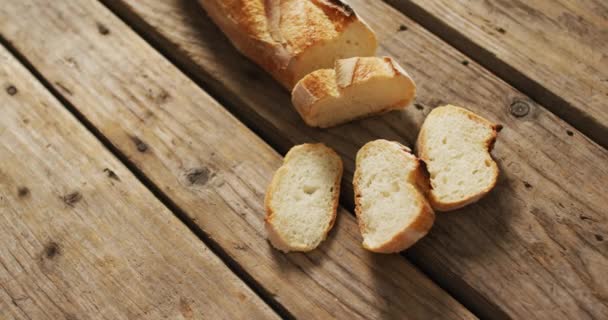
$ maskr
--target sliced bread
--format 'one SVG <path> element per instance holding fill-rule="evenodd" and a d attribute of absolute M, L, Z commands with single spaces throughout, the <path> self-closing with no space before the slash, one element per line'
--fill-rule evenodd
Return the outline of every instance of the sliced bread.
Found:
<path fill-rule="evenodd" d="M 359 225 L 363 238 L 363 247 L 373 252 L 386 253 L 398 252 L 408 248 L 428 233 L 434 222 L 435 214 L 425 198 L 424 191 L 428 186 L 428 181 L 418 159 L 412 154 L 408 148 L 396 142 L 384 140 L 376 140 L 366 144 L 358 151 L 356 159 L 356 170 L 354 175 L 355 209 Z"/>
<path fill-rule="evenodd" d="M 315 249 L 327 236 L 335 221 L 338 204 L 343 167 L 341 158 L 331 149 L 322 144 L 303 144 L 292 148 L 285 157 L 283 164 L 275 174 L 266 194 L 265 201 L 266 212 L 265 223 L 269 239 L 274 247 L 284 252 L 295 251 L 309 251 Z"/>
<path fill-rule="evenodd" d="M 390 57 L 357 57 L 336 61 L 334 69 L 322 69 L 311 73 L 297 83 L 292 93 L 292 102 L 296 109 L 307 124 L 311 126 L 326 128 L 347 122 L 352 120 L 407 107 L 415 97 L 416 87 L 414 82 L 408 74 Z"/>
<path fill-rule="evenodd" d="M 429 195 L 429 200 L 434 209 L 441 211 L 448 211 L 460 208 L 478 200 L 489 192 L 496 184 L 499 171 L 496 163 L 492 158 L 490 154 L 501 126 L 495 124 L 463 108 L 450 105 L 434 108 L 424 121 L 417 141 L 417 151 L 419 156 L 426 164 L 430 177 L 431 189 Z"/>
<path fill-rule="evenodd" d="M 331 67 L 337 59 L 359 56 L 374 56 L 378 45 L 375 34 L 364 21 L 359 18 L 349 5 L 339 0 L 199 0 L 211 18 L 227 36 L 236 48 L 243 54 L 254 61 L 272 75 L 287 88 L 291 90 L 297 81 L 309 73 L 319 69 Z"/>

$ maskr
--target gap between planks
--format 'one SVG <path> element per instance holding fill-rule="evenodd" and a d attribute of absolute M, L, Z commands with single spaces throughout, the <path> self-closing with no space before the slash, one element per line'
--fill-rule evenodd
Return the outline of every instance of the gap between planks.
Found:
<path fill-rule="evenodd" d="M 553 113 L 601 146 L 608 149 L 608 128 L 595 118 L 590 117 L 553 91 L 501 59 L 481 45 L 476 43 L 466 36 L 414 2 L 409 0 L 382 0 L 416 22 L 448 44 L 475 61 L 498 77 Z"/>
<path fill-rule="evenodd" d="M 222 260 L 226 266 L 280 316 L 285 319 L 296 319 L 293 315 L 277 301 L 273 297 L 267 290 L 254 279 L 212 239 L 206 235 L 204 231 L 166 194 L 155 184 L 132 162 L 128 158 L 120 149 L 115 146 L 74 106 L 40 74 L 36 68 L 8 41 L 0 34 L 0 46 L 2 46 L 14 56 L 44 87 L 90 132 L 101 142 L 103 146 L 119 160 L 127 169 L 131 171 L 138 181 L 144 186 L 195 235 L 217 256 Z"/>
<path fill-rule="evenodd" d="M 0 99 L 8 114 L 0 119 L 1 157 L 7 162 L 0 162 L 0 203 L 0 226 L 0 243 L 5 244 L 0 250 L 0 318 L 5 319 L 7 313 L 28 318 L 80 318 L 92 311 L 91 318 L 156 317 L 179 314 L 190 320 L 195 314 L 244 316 L 263 313 L 262 317 L 277 317 L 276 313 L 193 234 L 90 132 L 4 47 L 0 45 L 0 77 L 4 90 L 0 90 Z M 234 297 L 248 302 L 234 308 Z"/>

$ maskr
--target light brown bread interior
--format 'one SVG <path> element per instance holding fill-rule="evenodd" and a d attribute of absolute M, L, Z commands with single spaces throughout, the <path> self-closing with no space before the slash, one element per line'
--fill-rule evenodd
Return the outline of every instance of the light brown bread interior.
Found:
<path fill-rule="evenodd" d="M 489 192 L 496 184 L 499 171 L 496 162 L 492 159 L 490 152 L 493 147 L 500 126 L 493 123 L 463 108 L 450 105 L 435 108 L 427 117 L 419 134 L 417 142 L 417 151 L 420 158 L 426 163 L 430 176 L 431 189 L 429 196 L 430 203 L 436 210 L 445 211 L 455 210 L 478 200 Z"/>
<path fill-rule="evenodd" d="M 396 142 L 384 140 L 375 140 L 362 147 L 357 154 L 354 181 L 356 212 L 363 239 L 363 247 L 371 251 L 382 253 L 389 253 L 398 252 L 408 248 L 428 233 L 434 222 L 435 214 L 423 195 L 427 182 L 419 160 L 411 154 L 408 148 Z"/>
<path fill-rule="evenodd" d="M 268 189 L 265 200 L 266 214 L 265 223 L 269 239 L 274 247 L 285 252 L 294 251 L 309 251 L 315 249 L 327 236 L 335 221 L 340 191 L 340 184 L 343 168 L 341 158 L 331 149 L 322 144 L 303 144 L 292 148 L 285 157 L 283 165 L 276 172 Z"/>

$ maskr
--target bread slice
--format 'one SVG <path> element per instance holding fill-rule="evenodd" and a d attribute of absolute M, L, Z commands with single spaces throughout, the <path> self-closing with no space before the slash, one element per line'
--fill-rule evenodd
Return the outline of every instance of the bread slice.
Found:
<path fill-rule="evenodd" d="M 422 127 L 417 140 L 417 151 L 420 158 L 425 162 L 430 174 L 431 189 L 429 196 L 430 203 L 436 210 L 443 211 L 455 210 L 478 200 L 489 192 L 496 184 L 499 171 L 496 163 L 492 158 L 490 154 L 497 137 L 497 133 L 501 127 L 463 108 L 450 105 L 434 108 L 427 117 Z"/>
<path fill-rule="evenodd" d="M 428 186 L 428 181 L 418 159 L 412 154 L 408 148 L 396 142 L 384 140 L 376 140 L 366 144 L 358 151 L 356 159 L 356 170 L 354 175 L 355 209 L 363 239 L 363 247 L 371 251 L 382 253 L 389 253 L 398 252 L 408 248 L 428 233 L 434 222 L 435 215 L 424 195 L 424 191 Z"/>
<path fill-rule="evenodd" d="M 266 216 L 265 221 L 269 239 L 274 247 L 284 252 L 295 251 L 309 251 L 315 249 L 326 237 L 333 225 L 336 217 L 340 191 L 340 181 L 342 176 L 343 166 L 341 158 L 331 149 L 322 144 L 303 144 L 292 148 L 285 157 L 283 164 L 274 175 L 265 197 Z"/>
<path fill-rule="evenodd" d="M 199 0 L 211 18 L 227 36 L 233 44 L 241 53 L 254 61 L 290 90 L 302 77 L 316 70 L 333 66 L 335 60 L 357 56 L 374 56 L 378 45 L 375 34 L 364 21 L 360 19 L 348 5 L 338 0 Z"/>
<path fill-rule="evenodd" d="M 297 83 L 292 93 L 292 101 L 296 109 L 307 124 L 311 126 L 326 128 L 340 124 L 359 118 L 407 107 L 415 97 L 416 87 L 414 82 L 406 72 L 390 57 L 356 57 L 336 61 L 334 69 L 322 69 L 311 73 Z"/>

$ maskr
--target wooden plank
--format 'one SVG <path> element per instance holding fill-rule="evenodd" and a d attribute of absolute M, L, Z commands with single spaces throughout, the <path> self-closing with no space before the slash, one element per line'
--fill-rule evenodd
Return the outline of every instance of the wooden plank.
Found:
<path fill-rule="evenodd" d="M 603 0 L 513 1 L 385 0 L 494 72 L 573 125 L 603 146 L 608 148 L 608 49 L 608 2 Z"/>
<path fill-rule="evenodd" d="M 504 125 L 494 152 L 502 171 L 497 189 L 479 203 L 456 213 L 440 215 L 431 234 L 406 254 L 478 314 L 488 318 L 604 318 L 608 313 L 608 283 L 602 272 L 607 269 L 608 231 L 605 190 L 605 183 L 608 179 L 608 153 L 542 107 L 500 80 L 410 20 L 379 1 L 353 0 L 349 1 L 376 30 L 381 42 L 381 53 L 394 55 L 417 81 L 419 90 L 417 104 L 406 110 L 328 130 L 317 130 L 306 127 L 290 106 L 289 94 L 258 68 L 237 53 L 193 2 L 173 0 L 163 1 L 109 0 L 105 2 L 200 82 L 222 97 L 236 114 L 283 150 L 293 144 L 314 139 L 325 142 L 339 151 L 345 160 L 345 191 L 348 195 L 354 166 L 353 158 L 358 148 L 371 139 L 382 137 L 412 145 L 425 115 L 435 106 L 448 102 L 469 107 L 476 112 Z"/>
<path fill-rule="evenodd" d="M 0 204 L 0 319 L 131 319 L 143 317 L 147 319 L 241 318 L 249 317 L 279 318 L 270 308 L 165 207 L 56 100 L 4 48 L 0 48 Z"/>
<path fill-rule="evenodd" d="M 266 240 L 263 225 L 263 195 L 273 173 L 281 165 L 281 157 L 267 145 L 233 117 L 97 1 L 48 2 L 41 0 L 27 0 L 4 5 L 0 10 L 0 32 L 45 78 L 58 91 L 135 167 L 178 208 L 190 217 L 236 266 L 246 272 L 253 282 L 258 284 L 269 300 L 281 305 L 288 315 L 304 318 L 378 318 L 385 317 L 408 318 L 474 318 L 467 310 L 401 257 L 372 255 L 360 248 L 360 238 L 354 218 L 341 208 L 337 223 L 329 238 L 319 249 L 307 254 L 282 254 L 271 248 Z"/>

